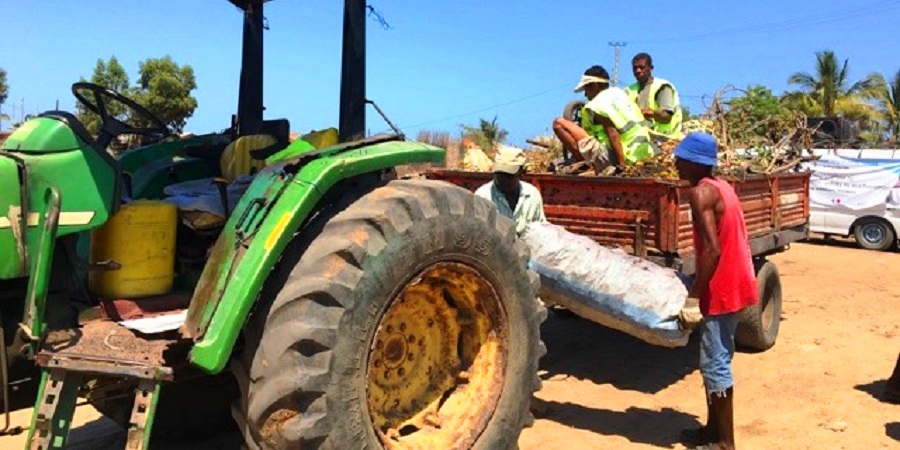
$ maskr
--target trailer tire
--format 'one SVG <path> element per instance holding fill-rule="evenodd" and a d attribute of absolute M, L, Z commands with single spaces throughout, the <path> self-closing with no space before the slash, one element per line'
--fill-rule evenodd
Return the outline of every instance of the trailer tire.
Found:
<path fill-rule="evenodd" d="M 859 221 L 854 228 L 854 236 L 857 243 L 861 248 L 871 250 L 884 251 L 893 248 L 897 242 L 897 236 L 892 226 L 885 220 L 877 218 L 867 218 Z"/>
<path fill-rule="evenodd" d="M 582 100 L 575 100 L 566 104 L 563 110 L 562 117 L 566 119 L 574 122 L 580 125 L 581 121 L 581 111 L 586 103 Z"/>
<path fill-rule="evenodd" d="M 545 351 L 538 330 L 547 313 L 537 297 L 539 278 L 527 269 L 528 250 L 516 237 L 513 223 L 499 215 L 494 206 L 464 190 L 441 181 L 392 181 L 321 217 L 297 235 L 270 279 L 244 331 L 246 346 L 231 366 L 243 394 L 232 410 L 248 449 L 349 449 L 390 447 L 415 448 L 427 441 L 441 448 L 513 449 L 522 429 L 533 420 L 529 411 L 532 394 L 541 384 L 536 375 L 538 360 Z"/>
<path fill-rule="evenodd" d="M 749 349 L 761 351 L 767 350 L 775 344 L 780 326 L 782 307 L 782 289 L 779 273 L 775 264 L 769 261 L 761 260 L 756 264 L 757 268 L 756 278 L 759 296 L 759 302 L 754 306 L 744 309 L 739 314 L 735 338 L 736 344 Z"/>

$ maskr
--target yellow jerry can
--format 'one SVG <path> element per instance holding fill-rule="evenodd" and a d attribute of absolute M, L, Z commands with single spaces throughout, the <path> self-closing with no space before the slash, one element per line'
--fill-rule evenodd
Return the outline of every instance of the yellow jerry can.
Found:
<path fill-rule="evenodd" d="M 177 209 L 175 205 L 160 201 L 139 200 L 122 206 L 105 224 L 91 233 L 90 258 L 92 263 L 113 260 L 121 266 L 118 270 L 92 270 L 89 274 L 89 289 L 95 294 L 110 299 L 143 297 L 165 294 L 172 288 L 174 277 L 174 264 L 177 218 Z"/>

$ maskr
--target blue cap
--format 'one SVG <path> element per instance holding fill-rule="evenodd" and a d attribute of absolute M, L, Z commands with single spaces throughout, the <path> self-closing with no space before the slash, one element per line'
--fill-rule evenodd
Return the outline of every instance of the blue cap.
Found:
<path fill-rule="evenodd" d="M 700 165 L 713 166 L 717 165 L 717 152 L 718 146 L 715 137 L 707 133 L 699 132 L 694 132 L 686 135 L 679 145 L 674 149 L 674 156 Z"/>

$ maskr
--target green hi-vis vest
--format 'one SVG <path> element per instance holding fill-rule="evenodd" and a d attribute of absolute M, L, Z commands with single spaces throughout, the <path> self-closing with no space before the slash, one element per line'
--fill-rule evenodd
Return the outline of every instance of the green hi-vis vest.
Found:
<path fill-rule="evenodd" d="M 612 148 L 609 137 L 600 121 L 591 120 L 595 114 L 609 118 L 620 134 L 625 158 L 627 164 L 633 164 L 638 161 L 652 156 L 647 123 L 644 119 L 639 108 L 628 96 L 625 91 L 617 87 L 610 87 L 600 93 L 585 105 L 581 113 L 582 128 L 608 148 Z"/>
<path fill-rule="evenodd" d="M 647 107 L 655 111 L 659 110 L 656 101 L 656 96 L 661 88 L 668 85 L 672 90 L 673 94 L 673 105 L 674 111 L 670 123 L 662 123 L 653 121 L 652 127 L 653 131 L 679 139 L 682 137 L 681 126 L 683 119 L 683 115 L 678 94 L 673 84 L 663 79 L 654 77 L 652 81 L 648 95 L 648 103 Z M 633 102 L 637 103 L 640 92 L 640 87 L 638 83 L 634 83 L 626 88 L 626 92 Z"/>

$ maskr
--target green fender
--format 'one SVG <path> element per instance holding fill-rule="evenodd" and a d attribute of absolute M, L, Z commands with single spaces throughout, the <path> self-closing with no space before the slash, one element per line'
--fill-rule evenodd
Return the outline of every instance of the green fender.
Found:
<path fill-rule="evenodd" d="M 287 161 L 271 165 L 259 173 L 235 209 L 213 249 L 193 296 L 183 332 L 196 341 L 190 355 L 191 363 L 209 373 L 219 373 L 228 361 L 240 331 L 270 272 L 280 258 L 280 254 L 326 193 L 342 180 L 411 163 L 443 162 L 444 149 L 420 143 L 376 138 L 315 151 Z"/>

